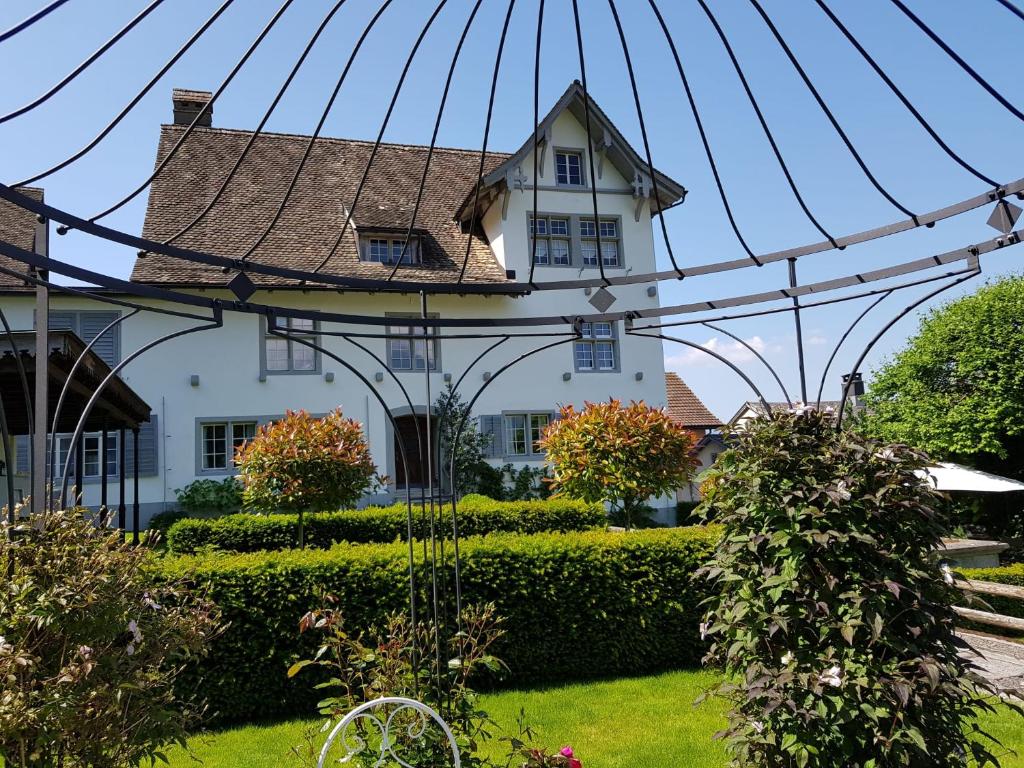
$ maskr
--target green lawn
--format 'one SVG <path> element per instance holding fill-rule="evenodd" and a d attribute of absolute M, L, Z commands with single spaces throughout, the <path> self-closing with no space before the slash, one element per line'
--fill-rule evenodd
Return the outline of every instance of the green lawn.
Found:
<path fill-rule="evenodd" d="M 716 701 L 694 708 L 692 701 L 716 680 L 714 674 L 702 672 L 679 672 L 661 675 L 533 691 L 508 691 L 485 696 L 483 705 L 500 725 L 513 733 L 520 707 L 525 709 L 529 723 L 536 728 L 543 743 L 557 748 L 570 743 L 587 768 L 660 768 L 680 764 L 692 768 L 712 768 L 726 765 L 723 748 L 710 737 L 724 725 L 723 705 Z M 192 747 L 204 768 L 278 768 L 295 764 L 289 754 L 289 747 L 302 743 L 304 730 L 320 721 L 296 721 L 272 726 L 249 727 L 221 732 L 193 742 Z M 983 727 L 1010 747 L 1024 753 L 1024 721 L 1007 710 L 996 717 L 984 718 Z M 198 765 L 180 750 L 171 755 L 172 768 Z M 1024 768 L 1024 758 L 1008 756 L 1003 761 L 1004 768 Z M 496 757 L 504 745 L 494 744 Z"/>

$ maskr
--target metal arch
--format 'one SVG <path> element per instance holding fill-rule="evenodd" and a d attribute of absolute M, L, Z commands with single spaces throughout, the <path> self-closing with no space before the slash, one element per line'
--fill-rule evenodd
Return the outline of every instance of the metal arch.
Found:
<path fill-rule="evenodd" d="M 673 267 L 683 279 L 675 258 L 667 229 L 656 170 L 654 164 L 647 130 L 629 48 L 616 5 L 614 0 L 608 0 L 609 7 L 614 21 L 626 65 L 632 93 L 634 101 L 649 173 L 651 178 L 656 203 L 658 207 L 658 216 L 662 233 L 668 256 Z"/>
<path fill-rule="evenodd" d="M 223 4 L 207 19 L 136 95 L 94 138 L 78 151 L 57 164 L 12 186 L 24 186 L 32 184 L 54 173 L 75 162 L 95 148 L 124 118 L 209 28 L 235 0 L 224 0 Z"/>
<path fill-rule="evenodd" d="M 347 739 L 347 731 L 352 724 L 364 718 L 379 732 L 381 740 L 380 753 L 374 765 L 379 766 L 392 761 L 405 768 L 415 768 L 394 753 L 395 741 L 390 735 L 395 715 L 404 710 L 414 710 L 419 716 L 419 721 L 408 728 L 407 733 L 412 738 L 421 737 L 425 731 L 428 718 L 441 728 L 451 749 L 454 768 L 461 768 L 461 760 L 457 742 L 450 728 L 437 712 L 428 706 L 416 700 L 403 697 L 383 697 L 360 705 L 347 714 L 330 732 L 319 756 L 316 768 L 325 768 L 331 747 L 340 736 L 346 755 L 341 762 L 349 761 L 367 747 L 365 740 L 358 736 L 353 737 L 354 744 Z M 397 707 L 384 721 L 372 714 L 373 710 L 390 704 Z"/>
<path fill-rule="evenodd" d="M 216 310 L 213 318 L 208 324 L 180 330 L 160 337 L 143 345 L 114 366 L 100 384 L 87 402 L 83 410 L 72 436 L 72 445 L 76 445 L 82 436 L 85 423 L 95 403 L 101 395 L 109 382 L 128 364 L 146 352 L 165 342 L 186 335 L 200 331 L 222 327 L 223 321 L 221 312 Z M 73 457 L 70 451 L 62 471 L 62 486 L 59 498 L 61 505 L 65 502 L 69 477 L 70 465 Z M 137 450 L 135 454 L 137 462 L 138 454 Z M 81 493 L 82 488 L 76 490 Z"/>
<path fill-rule="evenodd" d="M 299 56 L 279 90 L 229 172 L 213 197 L 192 220 L 163 242 L 172 243 L 196 226 L 212 209 L 220 199 L 234 177 L 256 140 L 261 134 L 264 128 L 323 32 L 347 0 L 336 0 L 335 4 L 323 18 Z M 219 14 L 232 0 L 227 0 L 217 13 Z"/>
<path fill-rule="evenodd" d="M 366 39 L 384 13 L 390 6 L 393 0 L 385 0 L 364 28 L 348 57 L 347 61 L 323 110 L 314 131 L 309 139 L 277 209 L 267 225 L 253 243 L 249 245 L 236 264 L 223 264 L 225 268 L 241 269 L 246 266 L 256 272 L 255 262 L 250 262 L 249 257 L 269 235 L 276 225 L 284 211 L 290 199 L 312 150 L 353 64 Z"/>
<path fill-rule="evenodd" d="M 710 322 L 705 321 L 700 324 L 710 329 L 724 334 L 731 338 L 752 353 L 767 369 L 771 374 L 780 388 L 787 403 L 792 406 L 793 402 L 786 388 L 778 374 L 774 368 L 756 349 L 756 348 L 737 335 L 730 332 L 726 329 L 715 325 Z"/>
<path fill-rule="evenodd" d="M 533 152 L 532 203 L 533 219 L 536 223 L 538 216 L 538 197 L 539 175 L 540 170 L 539 161 L 540 138 L 539 133 L 539 109 L 540 71 L 543 35 L 543 23 L 545 8 L 545 0 L 539 0 L 538 7 L 537 26 L 535 48 L 533 85 Z M 537 244 L 536 235 L 531 239 L 530 252 L 530 265 L 528 279 L 529 285 L 534 286 L 534 277 L 536 264 Z"/>
<path fill-rule="evenodd" d="M 68 390 L 81 363 L 99 340 L 112 329 L 118 326 L 124 321 L 138 314 L 140 310 L 135 308 L 131 313 L 121 315 L 104 327 L 93 339 L 88 342 L 82 352 L 75 361 L 64 382 L 54 410 L 54 415 L 52 420 L 51 433 L 54 437 L 48 447 L 49 459 L 45 468 L 44 483 L 47 479 L 52 483 L 55 473 L 58 450 L 56 440 L 59 419 Z M 47 507 L 52 509 L 53 500 L 52 485 L 49 490 L 50 500 L 42 500 Z"/>
<path fill-rule="evenodd" d="M 271 330 L 268 325 L 268 333 L 296 342 L 321 353 L 335 361 L 359 379 L 380 404 L 393 430 L 397 433 L 398 426 L 389 406 L 377 389 L 371 385 L 368 379 L 352 365 L 325 347 L 301 336 L 295 336 L 279 330 Z M 407 481 L 405 496 L 407 508 L 408 556 L 410 587 L 410 619 L 415 627 L 417 614 L 416 607 L 414 529 L 411 489 Z M 395 440 L 407 479 L 409 475 L 408 459 L 404 444 L 401 440 Z M 418 652 L 414 641 L 413 661 L 415 666 Z M 418 681 L 414 680 L 414 685 L 418 692 Z M 440 667 L 440 660 L 438 656 L 438 674 Z M 418 448 L 422 457 L 422 447 Z M 435 616 L 435 627 L 437 621 Z"/>
<path fill-rule="evenodd" d="M 481 295 L 523 293 L 534 290 L 560 290 L 605 286 L 601 279 L 587 279 L 548 281 L 533 286 L 522 282 L 486 283 L 429 283 L 345 277 L 321 273 L 313 277 L 308 271 L 270 266 L 259 262 L 215 255 L 153 241 L 88 221 L 28 197 L 7 185 L 0 184 L 0 198 L 41 216 L 61 222 L 66 226 L 116 243 L 194 263 L 236 270 L 246 269 L 252 272 L 298 281 L 308 281 L 351 290 L 414 292 L 427 289 L 431 294 L 452 293 Z M 932 224 L 997 201 L 1013 194 L 1024 197 L 1024 178 L 1002 187 L 918 216 L 916 220 L 905 220 L 835 239 L 840 247 L 866 242 Z M 820 242 L 764 254 L 758 258 L 763 264 L 825 252 L 834 249 L 829 242 Z M 685 277 L 712 274 L 750 267 L 748 258 L 702 264 L 682 270 Z M 679 279 L 675 270 L 608 277 L 608 284 L 625 285 Z M 51 259 L 49 263 L 57 266 L 55 271 L 101 285 L 109 285 L 111 278 Z M 31 253 L 21 257 L 0 241 L 0 250 L 21 262 L 36 265 Z M 203 304 L 194 300 L 179 299 L 183 303 Z M 117 285 L 127 285 L 126 281 L 119 281 Z"/>
<path fill-rule="evenodd" d="M 197 126 L 203 114 L 202 109 L 192 121 L 186 130 L 169 152 L 160 162 L 150 176 L 131 193 L 106 209 L 89 218 L 89 222 L 94 223 L 118 210 L 137 196 L 152 183 L 155 178 L 166 168 L 181 147 Z M 228 86 L 269 33 L 295 0 L 285 0 L 243 55 L 233 67 L 227 76 L 213 93 L 207 106 L 211 108 L 219 97 Z"/>
<path fill-rule="evenodd" d="M 894 292 L 890 290 L 883 293 L 873 302 L 859 314 L 842 335 L 834 347 L 828 360 L 823 370 L 816 399 L 816 407 L 820 409 L 823 392 L 829 371 L 840 349 L 850 334 L 865 316 L 879 304 Z"/>
<path fill-rule="evenodd" d="M 320 263 L 311 271 L 315 274 L 333 258 L 347 231 L 357 208 L 362 192 L 367 181 L 373 164 L 396 105 L 410 68 L 423 41 L 439 15 L 446 5 L 447 0 L 440 0 L 420 32 L 406 60 L 374 144 L 368 159 L 351 205 L 346 207 L 345 220 L 330 250 Z"/>
<path fill-rule="evenodd" d="M 160 6 L 164 0 L 151 0 L 151 2 L 117 32 L 62 79 L 47 91 L 27 104 L 6 114 L 0 116 L 0 125 L 22 115 L 34 109 L 47 101 L 75 79 L 94 62 L 102 56 L 150 14 Z"/>
<path fill-rule="evenodd" d="M 475 187 L 473 212 L 478 205 L 487 155 L 487 148 L 493 115 L 493 108 L 500 68 L 508 31 L 516 0 L 510 0 L 502 28 L 493 71 L 478 171 L 477 181 Z M 466 271 L 471 253 L 474 236 L 474 227 L 471 219 L 468 229 L 467 236 L 466 251 L 460 271 L 457 283 L 462 284 Z"/>
<path fill-rule="evenodd" d="M 662 334 L 651 334 L 629 330 L 625 333 L 630 336 L 640 336 L 674 342 L 694 349 L 710 355 L 727 366 L 735 373 L 742 378 L 755 394 L 766 410 L 767 415 L 771 415 L 773 410 L 769 402 L 754 383 L 740 368 L 723 356 L 705 347 L 690 341 Z"/>
<path fill-rule="evenodd" d="M 422 202 L 430 166 L 432 161 L 443 116 L 455 71 L 466 39 L 478 12 L 483 0 L 476 0 L 462 32 L 452 58 L 436 117 L 433 131 L 418 189 L 416 199 L 400 257 L 392 269 L 387 279 L 389 282 L 394 278 L 406 255 Z"/>
<path fill-rule="evenodd" d="M 44 18 L 64 4 L 69 0 L 53 0 L 53 1 L 25 19 L 0 33 L 0 43 L 1 43 L 25 30 Z"/>
<path fill-rule="evenodd" d="M 31 391 L 28 383 L 27 372 L 13 337 L 13 333 L 5 314 L 0 307 L 0 323 L 3 327 L 18 372 L 26 407 L 27 422 L 34 425 L 34 411 Z M 34 456 L 34 429 L 29 429 L 29 455 Z M 30 460 L 30 487 L 34 489 L 35 469 Z M 11 474 L 10 466 L 7 474 Z"/>
<path fill-rule="evenodd" d="M 947 290 L 975 277 L 981 273 L 981 269 L 977 268 L 973 272 L 958 278 L 943 286 L 927 294 L 906 307 L 888 322 L 881 329 L 867 344 L 853 366 L 844 385 L 836 421 L 839 427 L 842 423 L 853 375 L 857 373 L 870 351 L 879 340 L 900 320 L 920 305 Z"/>

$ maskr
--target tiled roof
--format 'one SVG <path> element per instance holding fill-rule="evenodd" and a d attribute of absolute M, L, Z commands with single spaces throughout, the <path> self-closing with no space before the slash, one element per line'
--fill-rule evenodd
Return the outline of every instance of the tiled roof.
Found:
<path fill-rule="evenodd" d="M 675 372 L 666 372 L 665 377 L 669 416 L 675 421 L 683 426 L 698 428 L 712 428 L 721 426 L 722 422 L 714 415 L 682 380 Z"/>
<path fill-rule="evenodd" d="M 4 200 L 0 200 L 0 239 L 26 251 L 32 251 L 34 247 L 36 220 L 35 214 Z M 28 269 L 27 265 L 4 256 L 0 255 L 0 266 L 25 274 Z M 4 273 L 0 273 L 0 287 L 24 286 L 26 281 Z M 43 201 L 43 189 L 23 187 L 16 190 L 37 201 Z"/>
<path fill-rule="evenodd" d="M 330 251 L 344 223 L 373 146 L 371 142 L 318 137 L 280 220 L 250 258 L 266 264 L 305 270 L 315 269 Z M 224 194 L 200 223 L 173 244 L 237 259 L 255 242 L 275 213 L 307 145 L 308 136 L 264 133 L 257 137 Z M 252 132 L 211 128 L 196 128 L 152 184 L 143 232 L 145 238 L 164 241 L 190 222 L 212 199 L 252 136 Z M 424 245 L 423 265 L 401 267 L 395 279 L 422 281 L 455 281 L 466 253 L 467 237 L 453 215 L 478 177 L 479 151 L 436 148 L 432 158 L 416 225 Z M 352 219 L 356 229 L 406 231 L 414 207 L 428 147 L 381 143 Z M 218 269 L 155 254 L 137 259 L 131 279 L 147 283 L 189 285 L 225 285 L 231 276 Z M 320 271 L 328 274 L 385 279 L 393 267 L 359 260 L 355 235 L 350 227 L 334 255 Z M 503 282 L 507 277 L 481 233 L 473 236 L 465 280 L 484 282 Z M 163 125 L 156 160 L 166 157 L 187 129 L 180 125 Z M 257 285 L 288 285 L 283 279 L 249 273 Z M 502 162 L 506 154 L 489 153 L 485 173 Z"/>

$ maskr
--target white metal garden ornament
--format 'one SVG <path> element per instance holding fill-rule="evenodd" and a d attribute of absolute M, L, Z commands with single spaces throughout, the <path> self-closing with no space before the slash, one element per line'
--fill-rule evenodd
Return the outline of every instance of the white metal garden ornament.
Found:
<path fill-rule="evenodd" d="M 350 728 L 359 721 L 380 733 L 379 753 L 373 767 L 380 768 L 392 762 L 404 768 L 417 768 L 399 757 L 395 752 L 395 743 L 391 736 L 392 727 L 404 727 L 408 736 L 414 740 L 422 738 L 431 720 L 443 731 L 451 749 L 454 768 L 461 768 L 461 761 L 456 740 L 449 726 L 432 708 L 418 701 L 402 697 L 383 697 L 360 705 L 347 714 L 331 731 L 320 753 L 317 768 L 325 768 L 332 747 L 337 741 L 344 749 L 345 755 L 334 762 L 341 764 L 349 763 L 370 746 L 363 737 L 350 733 Z M 394 721 L 398 714 L 412 710 L 417 714 L 416 718 L 407 725 L 396 725 Z M 386 715 L 380 711 L 390 709 Z"/>

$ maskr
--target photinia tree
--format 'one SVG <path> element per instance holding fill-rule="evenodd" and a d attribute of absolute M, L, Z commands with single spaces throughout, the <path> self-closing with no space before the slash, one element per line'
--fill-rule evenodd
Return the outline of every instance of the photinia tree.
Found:
<path fill-rule="evenodd" d="M 285 511 L 299 514 L 299 546 L 304 546 L 304 513 L 352 507 L 378 478 L 361 424 L 344 416 L 339 408 L 321 418 L 314 417 L 304 411 L 287 411 L 285 417 L 259 428 L 255 436 L 238 449 L 235 460 L 243 486 L 243 500 L 247 509 L 265 512 Z"/>
<path fill-rule="evenodd" d="M 832 415 L 803 409 L 750 421 L 718 459 L 701 487 L 705 497 L 699 510 L 725 530 L 713 559 L 700 573 L 712 583 L 701 633 L 711 641 L 708 661 L 724 667 L 727 680 L 716 689 L 733 704 L 724 734 L 734 766 L 748 768 L 860 766 L 864 768 L 961 767 L 996 762 L 976 721 L 978 711 L 991 711 L 989 687 L 972 679 L 970 663 L 960 656 L 953 603 L 960 597 L 952 575 L 942 570 L 936 554 L 946 527 L 941 496 L 916 474 L 929 462 L 924 454 L 903 446 L 884 443 L 836 427 Z"/>
<path fill-rule="evenodd" d="M 613 516 L 622 519 L 628 529 L 638 519 L 648 498 L 672 492 L 689 481 L 698 464 L 693 454 L 693 439 L 690 433 L 670 419 L 664 411 L 637 401 L 623 407 L 620 401 L 613 399 L 608 402 L 589 403 L 579 412 L 571 404 L 562 408 L 558 419 L 547 427 L 540 444 L 546 452 L 554 473 L 552 484 L 559 494 L 591 502 L 605 501 L 611 505 Z"/>

